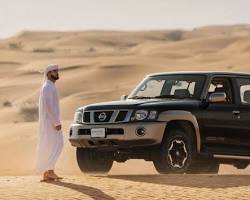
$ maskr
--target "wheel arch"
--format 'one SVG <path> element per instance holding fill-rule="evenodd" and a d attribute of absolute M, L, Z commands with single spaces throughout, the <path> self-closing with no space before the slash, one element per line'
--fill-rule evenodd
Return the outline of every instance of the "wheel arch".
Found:
<path fill-rule="evenodd" d="M 166 111 L 161 113 L 159 116 L 158 120 L 161 121 L 166 121 L 167 123 L 164 134 L 165 136 L 170 129 L 175 128 L 183 130 L 186 132 L 191 132 L 195 135 L 193 135 L 196 142 L 196 148 L 198 153 L 200 152 L 201 144 L 201 139 L 199 127 L 196 117 L 190 112 L 186 111 L 172 110 L 170 111 Z"/>

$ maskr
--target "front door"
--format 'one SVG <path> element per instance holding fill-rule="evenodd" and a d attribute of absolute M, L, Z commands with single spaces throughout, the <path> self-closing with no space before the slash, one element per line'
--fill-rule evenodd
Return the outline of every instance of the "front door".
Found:
<path fill-rule="evenodd" d="M 226 101 L 224 102 L 214 103 L 210 102 L 204 110 L 202 110 L 202 114 L 200 116 L 201 129 L 202 149 L 203 151 L 220 154 L 233 154 L 238 153 L 234 149 L 233 145 L 237 145 L 237 141 L 235 139 L 236 134 L 237 134 L 240 123 L 239 119 L 240 115 L 235 99 L 235 94 L 234 90 L 232 86 L 232 81 L 233 81 L 231 77 L 216 77 L 212 78 L 207 96 L 207 102 L 210 95 L 215 92 L 222 92 L 226 94 Z"/>

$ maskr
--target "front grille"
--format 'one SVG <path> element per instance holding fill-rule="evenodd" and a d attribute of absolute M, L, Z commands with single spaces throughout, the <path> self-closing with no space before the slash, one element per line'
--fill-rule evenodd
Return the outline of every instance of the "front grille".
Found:
<path fill-rule="evenodd" d="M 94 124 L 111 123 L 118 123 L 130 121 L 129 120 L 132 113 L 132 110 L 98 110 L 96 111 L 85 111 L 83 115 L 83 122 L 89 124 Z"/>
<path fill-rule="evenodd" d="M 112 116 L 113 112 L 114 111 L 100 111 L 98 112 L 94 112 L 94 122 L 109 122 Z"/>
<path fill-rule="evenodd" d="M 106 131 L 106 135 L 124 135 L 124 130 L 121 128 L 107 128 Z M 78 131 L 78 135 L 91 135 L 91 129 L 79 129 Z"/>
<path fill-rule="evenodd" d="M 83 117 L 83 122 L 90 123 L 90 112 L 84 112 Z"/>
<path fill-rule="evenodd" d="M 118 115 L 115 120 L 117 122 L 119 122 L 124 121 L 127 115 L 128 111 L 120 111 Z"/>

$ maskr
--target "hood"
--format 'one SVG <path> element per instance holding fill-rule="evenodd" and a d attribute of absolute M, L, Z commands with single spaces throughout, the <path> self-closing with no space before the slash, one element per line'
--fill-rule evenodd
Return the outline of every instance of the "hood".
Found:
<path fill-rule="evenodd" d="M 166 107 L 170 108 L 171 107 L 175 108 L 176 107 L 180 109 L 181 107 L 185 107 L 185 108 L 189 107 L 198 106 L 200 101 L 191 99 L 127 99 L 129 100 L 114 101 L 98 103 L 89 105 L 83 107 L 81 108 L 87 111 L 88 110 L 102 110 L 123 109 L 163 109 Z"/>

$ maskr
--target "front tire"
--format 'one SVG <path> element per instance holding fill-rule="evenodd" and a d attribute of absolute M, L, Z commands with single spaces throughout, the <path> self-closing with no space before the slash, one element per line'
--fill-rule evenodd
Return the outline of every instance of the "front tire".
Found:
<path fill-rule="evenodd" d="M 101 152 L 97 151 L 94 149 L 81 148 L 77 148 L 76 152 L 77 160 L 78 165 L 80 169 L 83 173 L 108 173 L 112 167 L 113 163 L 113 158 L 111 153 L 109 152 Z"/>
<path fill-rule="evenodd" d="M 153 161 L 155 167 L 158 172 L 162 174 L 175 173 L 182 173 L 180 174 L 187 172 L 189 168 L 195 160 L 196 154 L 196 148 L 194 137 L 190 134 L 186 133 L 181 130 L 173 129 L 169 131 L 168 131 L 164 137 L 161 145 L 154 160 Z"/>

